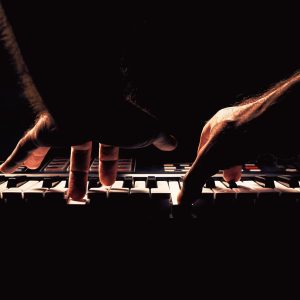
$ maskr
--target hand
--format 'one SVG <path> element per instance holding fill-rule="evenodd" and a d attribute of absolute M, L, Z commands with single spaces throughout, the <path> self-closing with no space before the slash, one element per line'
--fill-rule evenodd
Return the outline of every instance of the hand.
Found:
<path fill-rule="evenodd" d="M 249 119 L 247 116 L 255 104 L 247 104 L 247 105 L 224 108 L 216 113 L 207 123 L 204 127 L 200 139 L 197 158 L 185 178 L 183 188 L 178 198 L 179 203 L 186 204 L 190 204 L 198 198 L 201 193 L 202 188 L 208 178 L 216 173 L 220 169 L 224 170 L 223 176 L 226 182 L 241 180 L 242 163 L 251 156 L 256 154 L 256 150 L 253 146 L 252 136 L 245 129 L 245 125 Z"/>
<path fill-rule="evenodd" d="M 214 115 L 205 126 L 201 134 L 197 157 L 190 170 L 185 178 L 183 188 L 178 197 L 178 202 L 184 204 L 189 204 L 194 201 L 199 197 L 203 186 L 208 178 L 214 174 L 220 169 L 224 169 L 223 177 L 227 181 L 237 181 L 241 178 L 242 163 L 250 159 L 257 157 L 258 153 L 267 153 L 274 152 L 279 156 L 292 156 L 299 153 L 300 149 L 298 139 L 296 138 L 299 130 L 299 113 L 296 108 L 300 95 L 300 73 L 297 72 L 289 78 L 277 84 L 259 97 L 250 99 L 241 106 L 229 107 L 221 110 Z"/>
<path fill-rule="evenodd" d="M 18 143 L 16 147 L 12 153 L 0 167 L 0 171 L 4 173 L 13 173 L 19 166 L 24 164 L 28 169 L 38 169 L 51 147 L 64 146 L 71 146 L 69 184 L 68 196 L 77 201 L 82 200 L 86 193 L 89 169 L 90 165 L 92 148 L 92 142 L 88 136 L 87 130 L 78 131 L 71 128 L 58 128 L 49 114 L 46 113 L 41 115 L 33 128 L 27 132 L 24 136 Z M 116 179 L 119 154 L 119 147 L 109 145 L 99 144 L 99 178 L 101 183 L 108 186 L 113 184 Z M 151 143 L 162 151 L 170 151 L 177 147 L 176 139 L 161 132 Z M 144 145 L 150 144 L 146 141 Z"/>

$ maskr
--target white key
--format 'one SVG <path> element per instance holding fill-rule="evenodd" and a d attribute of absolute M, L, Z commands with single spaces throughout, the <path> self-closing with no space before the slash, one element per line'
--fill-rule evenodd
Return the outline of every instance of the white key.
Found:
<path fill-rule="evenodd" d="M 238 181 L 237 183 L 236 181 L 237 188 L 234 188 L 232 189 L 239 193 L 250 193 L 255 192 L 255 189 L 251 188 L 251 187 L 246 185 L 243 181 Z"/>
<path fill-rule="evenodd" d="M 167 181 L 157 181 L 157 188 L 151 188 L 151 201 L 157 211 L 165 213 L 169 213 L 171 197 L 171 194 L 168 183 Z"/>
<path fill-rule="evenodd" d="M 0 189 L 4 187 L 5 186 L 6 188 L 8 180 L 9 179 L 3 179 L 5 180 L 1 180 L 0 183 Z"/>
<path fill-rule="evenodd" d="M 214 199 L 214 194 L 213 190 L 209 188 L 203 187 L 202 190 L 202 197 L 207 199 L 212 200 Z"/>
<path fill-rule="evenodd" d="M 33 187 L 35 185 L 41 181 L 35 180 L 31 180 L 27 182 L 22 185 L 18 188 L 12 188 L 8 189 L 8 191 L 21 190 L 23 192 L 24 192 L 29 189 Z"/>
<path fill-rule="evenodd" d="M 257 183 L 251 180 L 246 180 L 244 181 L 243 182 L 243 186 L 254 190 L 259 194 L 264 193 L 274 193 L 274 189 L 270 188 L 265 188 L 260 185 Z"/>
<path fill-rule="evenodd" d="M 276 203 L 276 200 L 278 200 L 280 193 L 281 192 L 277 189 L 270 188 L 266 188 L 255 182 L 251 180 L 247 180 L 243 181 L 243 183 L 244 185 L 253 189 L 257 192 L 258 196 L 257 197 L 256 204 L 263 203 L 270 203 L 268 204 Z M 263 200 L 263 202 L 260 201 Z M 267 202 L 264 201 L 267 200 Z"/>
<path fill-rule="evenodd" d="M 211 190 L 213 189 L 207 188 L 204 186 L 202 189 L 201 195 L 200 195 L 200 199 L 210 200 L 213 201 L 214 197 L 214 192 Z M 183 185 L 183 181 L 179 181 L 180 189 L 182 189 Z M 198 193 L 200 194 L 200 192 Z"/>
<path fill-rule="evenodd" d="M 59 182 L 55 187 L 51 188 L 46 192 L 50 193 L 66 193 L 67 191 L 66 184 L 66 180 L 62 180 L 64 181 Z"/>
<path fill-rule="evenodd" d="M 1 192 L 6 189 L 7 189 L 7 182 L 8 181 L 4 182 L 1 184 L 0 185 L 0 195 L 2 199 L 2 193 Z"/>
<path fill-rule="evenodd" d="M 152 188 L 151 191 L 151 199 L 158 198 L 170 199 L 171 194 L 170 191 L 169 186 L 167 181 L 157 181 L 157 188 Z"/>
<path fill-rule="evenodd" d="M 66 188 L 66 180 L 63 180 L 54 187 L 47 190 L 44 195 L 46 201 L 47 199 L 48 203 L 49 204 L 67 204 L 66 197 L 67 192 L 68 188 Z"/>
<path fill-rule="evenodd" d="M 106 201 L 108 197 L 108 191 L 110 187 L 106 186 L 100 186 L 102 187 L 97 187 L 89 189 L 87 194 L 88 202 L 92 204 L 97 204 L 98 200 L 99 202 Z"/>
<path fill-rule="evenodd" d="M 169 183 L 169 187 L 171 194 L 171 200 L 173 205 L 178 205 L 178 201 L 177 199 L 178 195 L 180 192 L 180 187 L 178 182 L 176 181 L 170 181 Z"/>
<path fill-rule="evenodd" d="M 23 192 L 30 188 L 39 182 L 40 181 L 34 180 L 30 180 L 19 187 L 15 187 L 6 189 L 2 191 L 2 198 L 5 199 L 7 200 L 5 201 L 20 201 L 24 199 L 24 197 Z"/>
<path fill-rule="evenodd" d="M 111 199 L 115 199 L 117 200 L 121 198 L 124 199 L 124 198 L 128 198 L 129 193 L 129 189 L 127 188 L 123 188 L 123 181 L 115 181 L 115 182 L 111 187 L 108 192 L 108 198 Z"/>
<path fill-rule="evenodd" d="M 2 200 L 3 199 L 2 196 L 2 190 L 6 189 L 7 185 L 7 182 L 4 182 L 0 184 L 0 199 Z"/>
<path fill-rule="evenodd" d="M 29 203 L 34 203 L 32 202 L 41 203 L 44 197 L 44 193 L 49 189 L 44 187 L 43 186 L 43 181 L 39 181 L 34 185 L 32 186 L 23 193 L 24 197 L 24 200 Z"/>
<path fill-rule="evenodd" d="M 216 180 L 215 183 L 215 187 L 211 189 L 214 193 L 214 196 L 215 204 L 225 204 L 225 202 L 221 202 L 225 200 L 227 205 L 227 201 L 232 202 L 233 202 L 236 197 L 236 192 L 231 189 L 226 187 L 221 181 Z"/>
<path fill-rule="evenodd" d="M 148 200 L 150 197 L 150 191 L 147 187 L 146 189 L 146 182 L 144 181 L 135 181 L 135 185 L 133 189 L 132 187 L 130 190 L 130 197 L 131 199 L 135 199 Z"/>
<path fill-rule="evenodd" d="M 239 181 L 235 183 L 237 184 L 235 185 L 238 186 L 231 189 L 236 193 L 236 198 L 238 206 L 239 205 L 250 207 L 253 207 L 258 195 L 258 193 L 252 188 L 251 188 L 243 183 L 242 181 Z M 229 187 L 229 183 L 225 182 L 222 183 L 228 187 Z"/>
<path fill-rule="evenodd" d="M 298 188 L 291 188 L 284 185 L 276 181 L 275 182 L 274 180 L 275 188 L 281 192 L 279 193 L 295 193 L 300 195 L 300 189 Z"/>
<path fill-rule="evenodd" d="M 257 198 L 258 193 L 257 193 L 255 189 L 248 186 L 241 181 L 237 181 L 239 182 L 236 182 L 237 188 L 232 188 L 233 191 L 236 192 L 236 197 L 237 199 L 241 198 L 241 199 L 245 198 L 246 195 L 253 196 L 253 199 Z"/>

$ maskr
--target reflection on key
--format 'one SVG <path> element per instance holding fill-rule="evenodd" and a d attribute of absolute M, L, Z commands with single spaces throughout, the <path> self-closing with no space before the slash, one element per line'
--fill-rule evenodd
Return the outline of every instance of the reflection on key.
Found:
<path fill-rule="evenodd" d="M 116 181 L 111 187 L 108 192 L 108 206 L 112 213 L 113 213 L 114 217 L 122 216 L 129 216 L 132 210 L 131 202 L 129 200 L 129 188 L 125 188 L 123 187 L 124 183 L 123 181 Z"/>
<path fill-rule="evenodd" d="M 156 199 L 160 198 L 161 199 L 166 199 L 170 200 L 171 193 L 170 192 L 169 186 L 167 181 L 157 181 L 157 188 L 151 188 L 151 198 L 153 199 L 157 198 Z"/>
<path fill-rule="evenodd" d="M 229 206 L 233 205 L 234 202 L 236 197 L 236 192 L 231 189 L 226 187 L 221 181 L 216 180 L 215 183 L 215 187 L 211 189 L 214 193 L 214 204 L 216 205 L 225 206 Z"/>
<path fill-rule="evenodd" d="M 204 187 L 202 189 L 201 195 L 200 197 L 201 199 L 197 201 L 197 205 L 212 205 L 214 202 L 214 191 L 209 187 L 210 185 L 206 183 Z M 211 187 L 215 187 L 215 183 L 214 185 Z"/>
<path fill-rule="evenodd" d="M 150 191 L 146 186 L 146 182 L 144 181 L 135 181 L 134 186 L 134 187 L 130 189 L 129 208 L 131 210 L 131 214 L 134 214 L 134 217 L 138 216 L 142 217 L 147 218 L 147 216 L 151 215 L 151 206 L 150 195 Z"/>
<path fill-rule="evenodd" d="M 300 188 L 299 190 L 296 188 L 291 188 L 284 185 L 276 181 L 273 183 L 275 184 L 275 188 L 280 191 L 280 198 L 282 199 L 283 205 L 283 206 L 288 207 L 296 207 L 297 203 L 300 199 Z"/>
<path fill-rule="evenodd" d="M 151 188 L 151 199 L 153 206 L 154 210 L 159 213 L 161 212 L 166 214 L 169 213 L 170 204 L 171 198 L 171 193 L 167 181 L 157 181 L 157 188 Z"/>
<path fill-rule="evenodd" d="M 2 197 L 6 204 L 24 204 L 24 197 L 23 192 L 29 189 L 37 183 L 40 181 L 27 181 L 27 182 L 23 184 L 19 187 L 16 187 L 8 188 L 2 192 Z"/>
<path fill-rule="evenodd" d="M 236 204 L 240 207 L 254 207 L 255 201 L 257 197 L 258 193 L 253 189 L 246 185 L 241 181 L 239 181 L 235 183 L 235 187 L 231 189 L 236 193 Z M 230 184 L 226 182 L 223 182 L 224 185 L 229 188 Z"/>
<path fill-rule="evenodd" d="M 214 203 L 214 193 L 212 189 L 204 186 L 202 189 L 202 191 L 199 191 L 199 196 L 195 199 L 192 200 L 196 202 L 193 203 L 193 212 L 197 214 L 204 208 L 207 208 L 213 205 Z"/>
<path fill-rule="evenodd" d="M 131 200 L 146 200 L 146 201 L 150 199 L 150 191 L 147 187 L 146 189 L 146 182 L 144 181 L 135 181 L 134 187 L 130 189 L 130 196 Z"/>
<path fill-rule="evenodd" d="M 189 208 L 187 211 L 187 207 L 180 206 L 177 199 L 181 189 L 180 184 L 180 182 L 176 181 L 169 181 L 169 186 L 171 194 L 171 201 L 172 205 L 171 209 L 173 218 L 186 218 L 190 216 L 190 212 Z"/>
<path fill-rule="evenodd" d="M 32 186 L 23 193 L 24 195 L 24 201 L 27 203 L 31 205 L 43 205 L 44 203 L 44 193 L 49 189 L 44 187 L 43 188 L 44 183 L 43 181 L 39 181 L 39 182 Z"/>
<path fill-rule="evenodd" d="M 108 195 L 109 200 L 123 200 L 128 199 L 129 193 L 129 188 L 123 188 L 123 181 L 116 181 L 111 187 L 109 190 Z"/>
<path fill-rule="evenodd" d="M 242 183 L 246 186 L 253 189 L 257 192 L 257 198 L 255 203 L 255 207 L 263 207 L 274 206 L 278 205 L 279 195 L 279 191 L 275 189 L 270 188 L 266 188 L 254 181 L 250 180 L 246 180 Z"/>
<path fill-rule="evenodd" d="M 66 205 L 67 203 L 66 199 L 67 187 L 67 181 L 65 180 L 63 180 L 54 187 L 47 190 L 44 195 L 45 203 L 48 205 Z"/>
<path fill-rule="evenodd" d="M 87 196 L 89 204 L 94 205 L 100 205 L 100 206 L 106 203 L 108 195 L 108 191 L 109 187 L 103 186 L 94 186 L 97 185 L 98 180 L 93 180 L 93 182 L 89 182 L 88 185 L 93 187 L 88 190 Z"/>

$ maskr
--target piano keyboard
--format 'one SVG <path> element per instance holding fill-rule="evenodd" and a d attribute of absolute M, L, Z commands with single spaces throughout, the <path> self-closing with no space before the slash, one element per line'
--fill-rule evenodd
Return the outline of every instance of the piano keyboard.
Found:
<path fill-rule="evenodd" d="M 99 182 L 96 167 L 97 162 L 92 161 L 86 195 L 82 201 L 75 201 L 67 198 L 68 184 L 68 168 L 69 164 L 66 159 L 53 159 L 36 172 L 29 171 L 23 167 L 13 174 L 0 176 L 0 206 L 60 206 L 73 205 L 100 208 L 99 212 L 106 214 L 108 212 L 114 215 L 136 215 L 150 217 L 177 217 L 181 215 L 181 207 L 177 201 L 177 196 L 181 189 L 184 175 L 190 168 L 190 164 L 165 164 L 146 174 L 142 168 L 136 167 L 133 160 L 120 160 L 118 177 L 116 182 L 110 187 L 102 186 Z M 221 175 L 217 174 L 209 179 L 199 195 L 194 204 L 190 215 L 196 217 L 203 210 L 207 208 L 222 207 L 267 208 L 300 208 L 300 178 L 299 173 L 255 174 L 246 171 L 240 181 L 235 183 L 228 183 L 223 180 Z"/>

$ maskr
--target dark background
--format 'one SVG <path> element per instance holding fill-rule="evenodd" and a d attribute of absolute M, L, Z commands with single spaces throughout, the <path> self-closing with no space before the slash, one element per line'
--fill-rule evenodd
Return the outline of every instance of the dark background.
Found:
<path fill-rule="evenodd" d="M 264 8 L 256 4 L 246 5 L 222 5 L 212 2 L 210 7 L 204 5 L 180 7 L 147 7 L 123 10 L 115 9 L 106 13 L 91 1 L 76 5 L 66 1 L 62 4 L 58 1 L 2 1 L 14 26 L 17 37 L 28 65 L 43 94 L 48 95 L 50 88 L 52 96 L 64 90 L 66 106 L 75 103 L 84 103 L 91 114 L 101 110 L 101 102 L 106 94 L 97 78 L 102 76 L 97 70 L 103 61 L 118 63 L 110 65 L 116 75 L 108 78 L 119 78 L 110 88 L 112 94 L 120 92 L 119 75 L 120 51 L 122 60 L 128 69 L 129 81 L 137 90 L 139 103 L 155 114 L 163 123 L 166 128 L 177 136 L 180 142 L 178 150 L 171 154 L 163 155 L 169 159 L 191 160 L 194 156 L 202 126 L 217 110 L 264 91 L 273 84 L 291 75 L 299 69 L 298 17 L 293 14 L 298 11 L 289 5 L 271 6 Z M 8 65 L 1 61 L 0 84 L 1 110 L 1 159 L 7 155 L 24 131 L 32 122 L 32 114 L 25 101 L 19 95 Z M 71 68 L 74 57 L 83 62 L 77 69 L 77 74 L 82 74 L 85 79 L 85 90 L 90 91 L 83 97 L 76 88 L 76 81 Z M 105 39 L 100 28 L 105 22 L 105 29 L 115 38 L 112 40 Z M 157 152 L 152 149 L 138 152 L 152 157 L 157 156 Z M 54 87 L 51 79 L 54 75 L 58 84 Z M 282 119 L 276 121 L 283 122 L 288 116 L 283 114 Z M 108 44 L 112 48 L 110 53 L 107 47 L 101 46 Z M 92 55 L 102 58 L 95 60 L 91 59 Z M 85 25 L 89 30 L 86 36 Z M 116 124 L 116 126 L 124 126 L 127 124 Z M 57 102 L 62 102 L 59 96 Z M 86 39 L 93 42 L 86 43 Z M 131 132 L 135 128 L 128 128 Z"/>

